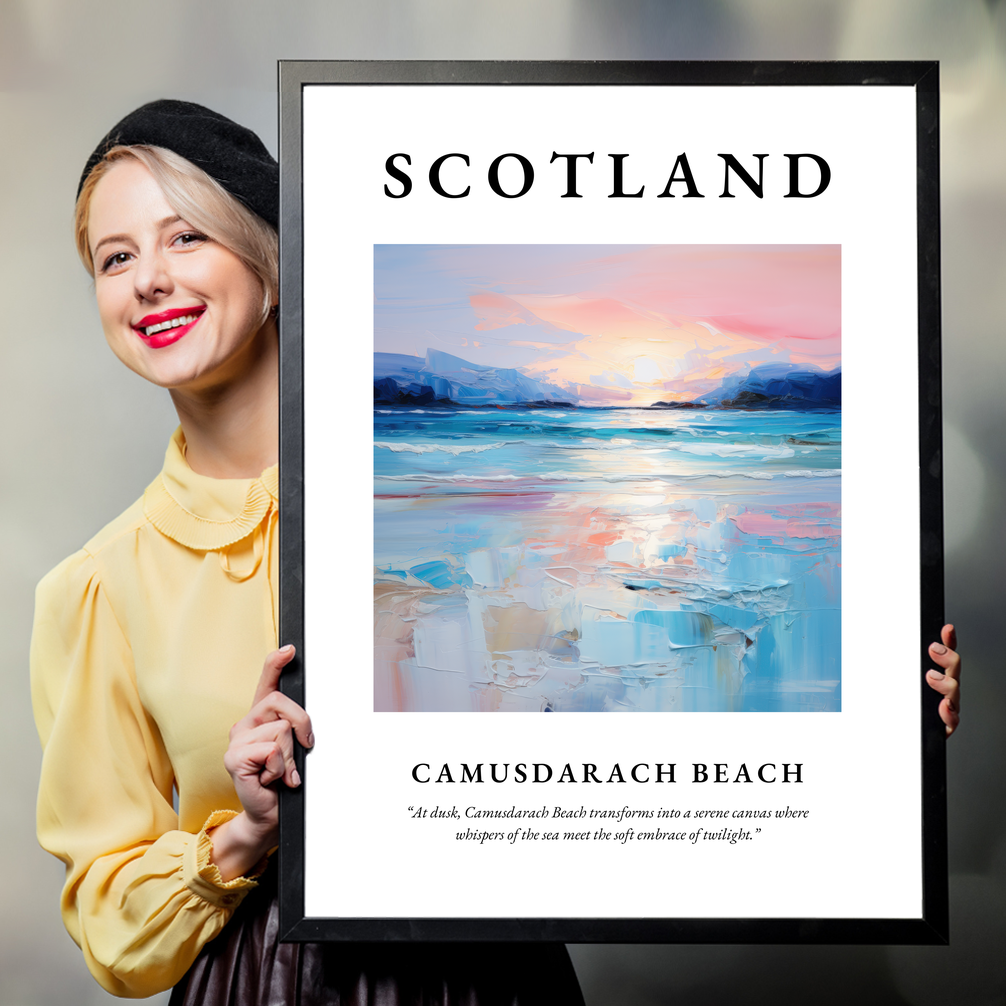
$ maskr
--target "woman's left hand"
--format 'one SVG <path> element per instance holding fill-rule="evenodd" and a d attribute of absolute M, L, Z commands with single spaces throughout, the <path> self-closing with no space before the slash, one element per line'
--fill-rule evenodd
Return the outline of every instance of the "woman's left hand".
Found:
<path fill-rule="evenodd" d="M 959 723 L 961 658 L 956 651 L 957 641 L 954 625 L 949 624 L 944 626 L 941 632 L 941 643 L 931 643 L 929 650 L 930 657 L 942 670 L 930 669 L 926 676 L 928 685 L 943 696 L 939 706 L 939 714 L 945 725 L 948 738 L 954 732 Z"/>

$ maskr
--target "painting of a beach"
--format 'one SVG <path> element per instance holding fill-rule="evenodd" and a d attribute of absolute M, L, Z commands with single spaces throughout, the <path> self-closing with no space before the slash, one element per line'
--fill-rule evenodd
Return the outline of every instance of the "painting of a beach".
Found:
<path fill-rule="evenodd" d="M 582 712 L 833 712 L 841 709 L 841 256 L 839 246 L 377 245 L 374 250 L 374 709 L 379 711 Z"/>

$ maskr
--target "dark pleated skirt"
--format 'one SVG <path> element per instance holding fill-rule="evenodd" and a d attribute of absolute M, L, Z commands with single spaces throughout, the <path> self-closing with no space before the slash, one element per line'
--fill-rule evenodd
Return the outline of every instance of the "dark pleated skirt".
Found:
<path fill-rule="evenodd" d="M 483 943 L 462 944 L 428 943 L 278 943 L 278 911 L 273 870 L 269 870 L 260 887 L 250 893 L 219 936 L 205 946 L 188 973 L 172 992 L 169 1006 L 583 1006 L 583 998 L 568 954 L 563 944 Z"/>

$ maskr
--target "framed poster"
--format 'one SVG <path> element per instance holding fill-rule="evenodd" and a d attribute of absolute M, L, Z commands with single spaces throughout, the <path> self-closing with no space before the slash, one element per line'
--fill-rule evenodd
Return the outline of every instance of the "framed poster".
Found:
<path fill-rule="evenodd" d="M 288 939 L 834 942 L 942 942 L 947 935 L 943 728 L 924 678 L 927 646 L 942 625 L 939 363 L 938 83 L 936 64 L 281 63 L 282 639 L 298 644 L 298 660 L 284 687 L 312 713 L 318 745 L 301 763 L 304 789 L 282 795 L 281 920 Z"/>

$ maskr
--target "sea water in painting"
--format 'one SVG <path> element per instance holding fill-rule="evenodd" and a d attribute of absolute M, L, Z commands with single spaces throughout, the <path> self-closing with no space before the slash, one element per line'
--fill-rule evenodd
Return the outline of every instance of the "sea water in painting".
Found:
<path fill-rule="evenodd" d="M 836 246 L 739 246 L 384 245 L 374 247 L 375 709 L 382 711 L 834 711 L 840 709 L 840 503 L 841 467 L 840 248 Z"/>

